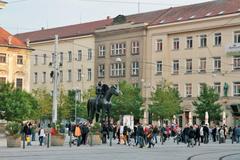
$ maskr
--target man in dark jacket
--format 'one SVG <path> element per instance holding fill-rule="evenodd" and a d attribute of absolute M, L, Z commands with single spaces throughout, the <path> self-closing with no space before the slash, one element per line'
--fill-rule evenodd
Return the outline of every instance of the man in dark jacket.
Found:
<path fill-rule="evenodd" d="M 204 125 L 203 129 L 204 137 L 204 144 L 207 144 L 209 141 L 208 136 L 209 138 L 209 129 L 207 125 L 208 124 Z"/>
<path fill-rule="evenodd" d="M 201 126 L 197 125 L 195 127 L 195 139 L 194 137 L 195 141 L 195 144 L 193 145 L 196 145 L 198 141 L 198 145 L 200 146 L 200 127 Z"/>
<path fill-rule="evenodd" d="M 188 147 L 190 147 L 190 144 L 193 148 L 193 140 L 195 136 L 195 133 L 192 126 L 191 125 L 189 129 L 188 130 L 188 134 L 187 132 L 188 136 Z"/>

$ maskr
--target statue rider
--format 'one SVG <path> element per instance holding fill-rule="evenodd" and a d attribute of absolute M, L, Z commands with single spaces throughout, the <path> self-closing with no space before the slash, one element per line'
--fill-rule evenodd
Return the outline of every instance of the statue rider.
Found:
<path fill-rule="evenodd" d="M 97 113 L 97 107 L 99 103 L 99 100 L 102 98 L 103 94 L 102 83 L 103 82 L 99 81 L 96 87 L 96 102 L 95 109 Z"/>

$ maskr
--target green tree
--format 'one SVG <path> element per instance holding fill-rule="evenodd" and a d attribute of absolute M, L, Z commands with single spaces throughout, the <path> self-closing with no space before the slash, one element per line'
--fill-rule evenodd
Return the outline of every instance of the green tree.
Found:
<path fill-rule="evenodd" d="M 88 100 L 92 97 L 96 97 L 95 88 L 96 87 L 92 87 L 90 88 L 84 93 L 83 94 L 82 101 L 77 103 L 78 107 L 77 105 L 77 114 L 78 116 L 86 119 L 88 118 L 87 113 L 87 104 Z"/>
<path fill-rule="evenodd" d="M 143 99 L 141 95 L 141 91 L 140 88 L 136 87 L 135 87 L 131 84 L 130 84 L 125 81 L 121 81 L 119 84 L 120 89 L 122 93 L 122 95 L 118 96 L 113 96 L 112 101 L 112 116 L 114 119 L 115 120 L 119 120 L 120 115 L 129 115 L 129 114 L 133 115 L 136 120 L 140 119 L 143 115 L 143 111 L 141 109 L 143 103 Z"/>
<path fill-rule="evenodd" d="M 5 83 L 7 84 L 0 84 L 0 111 L 4 114 L 1 114 L 1 118 L 2 118 L 8 121 L 15 121 L 20 122 L 24 120 L 31 119 L 36 119 L 37 112 L 35 111 L 38 111 L 38 107 L 36 99 L 30 94 L 23 90 L 18 89 L 14 88 L 14 85 L 9 83 Z"/>
<path fill-rule="evenodd" d="M 208 112 L 209 116 L 209 121 L 219 121 L 221 117 L 222 109 L 221 110 L 221 105 L 216 102 L 219 100 L 219 94 L 217 93 L 216 92 L 214 88 L 206 85 L 207 84 L 204 84 L 202 90 L 200 94 L 201 95 L 197 97 L 197 100 L 193 101 L 193 104 L 196 108 L 195 112 L 198 114 L 199 119 L 203 122 L 205 118 L 205 112 Z"/>
<path fill-rule="evenodd" d="M 152 113 L 153 119 L 153 120 L 157 120 L 172 119 L 173 115 L 179 114 L 181 110 L 180 104 L 182 100 L 177 90 L 173 88 L 165 82 L 161 85 L 157 86 L 156 90 L 152 94 L 152 95 L 151 99 L 152 103 L 149 107 L 149 111 Z"/>
<path fill-rule="evenodd" d="M 32 91 L 33 95 L 36 99 L 38 103 L 38 109 L 39 107 L 38 113 L 38 117 L 41 119 L 51 119 L 52 113 L 52 97 L 49 92 L 45 89 L 41 89 L 39 88 L 37 89 Z"/>

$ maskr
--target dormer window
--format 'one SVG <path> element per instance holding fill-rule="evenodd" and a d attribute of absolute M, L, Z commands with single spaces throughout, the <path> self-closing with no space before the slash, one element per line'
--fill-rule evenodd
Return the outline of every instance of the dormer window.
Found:
<path fill-rule="evenodd" d="M 205 16 L 209 16 L 213 13 L 210 12 L 205 15 Z"/>
<path fill-rule="evenodd" d="M 196 17 L 195 15 L 194 15 L 188 18 L 192 19 Z"/>
<path fill-rule="evenodd" d="M 224 11 L 220 11 L 218 14 L 220 15 L 224 13 Z"/>
<path fill-rule="evenodd" d="M 165 20 L 161 20 L 160 22 L 161 24 L 165 22 Z"/>
<path fill-rule="evenodd" d="M 177 19 L 179 21 L 183 19 L 184 18 L 180 17 Z"/>

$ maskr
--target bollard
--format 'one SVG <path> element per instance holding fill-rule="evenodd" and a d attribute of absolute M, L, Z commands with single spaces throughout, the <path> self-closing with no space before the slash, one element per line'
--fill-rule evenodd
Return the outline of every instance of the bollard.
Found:
<path fill-rule="evenodd" d="M 47 148 L 49 148 L 50 138 L 50 134 L 48 132 L 47 137 Z"/>
<path fill-rule="evenodd" d="M 23 146 L 23 149 L 25 149 L 25 133 L 22 133 Z"/>

